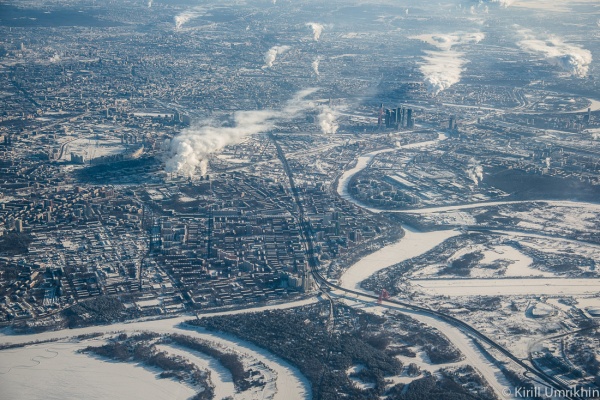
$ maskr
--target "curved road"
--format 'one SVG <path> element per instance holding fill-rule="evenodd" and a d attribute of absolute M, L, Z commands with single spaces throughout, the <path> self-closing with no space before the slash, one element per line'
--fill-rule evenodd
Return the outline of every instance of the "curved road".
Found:
<path fill-rule="evenodd" d="M 529 375 L 535 376 L 541 381 L 550 386 L 560 390 L 569 390 L 568 386 L 561 381 L 532 366 L 524 363 L 522 359 L 514 355 L 507 349 L 480 331 L 463 321 L 445 313 L 423 307 L 389 299 L 383 301 L 382 305 L 400 306 L 400 307 L 437 318 L 454 326 L 466 334 L 494 348 L 523 369 Z M 432 207 L 423 209 L 401 210 L 389 210 L 372 208 L 358 202 L 350 196 L 347 189 L 348 183 L 352 177 L 370 164 L 375 156 L 381 153 L 396 150 L 394 149 L 384 149 L 371 152 L 358 158 L 356 166 L 342 174 L 338 181 L 337 192 L 343 198 L 361 207 L 373 212 L 431 213 L 515 203 L 530 203 L 535 201 L 505 201 L 471 204 L 443 207 Z M 336 292 L 364 299 L 378 300 L 378 296 L 369 294 L 331 283 L 320 274 L 315 263 L 311 271 L 316 280 L 321 286 L 336 290 Z M 542 201 L 551 204 L 566 206 L 585 206 L 600 210 L 600 205 L 591 203 L 583 203 L 564 201 Z M 444 139 L 441 134 L 439 140 L 412 144 L 411 148 L 428 146 Z"/>

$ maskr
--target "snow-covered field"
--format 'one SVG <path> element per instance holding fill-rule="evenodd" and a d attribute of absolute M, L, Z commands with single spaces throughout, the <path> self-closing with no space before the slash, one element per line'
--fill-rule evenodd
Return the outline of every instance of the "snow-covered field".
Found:
<path fill-rule="evenodd" d="M 503 296 L 516 295 L 520 296 L 535 295 L 548 295 L 552 296 L 571 295 L 592 295 L 600 293 L 600 279 L 582 279 L 548 278 L 531 279 L 523 278 L 514 279 L 509 278 L 505 279 L 427 279 L 411 280 L 412 285 L 417 289 L 431 295 L 454 296 Z"/>
<path fill-rule="evenodd" d="M 385 307 L 374 304 L 372 299 L 368 298 L 358 299 L 344 299 L 346 303 L 371 313 L 380 314 L 385 310 L 395 310 L 407 314 L 428 326 L 433 327 L 444 334 L 461 352 L 465 357 L 465 363 L 472 366 L 480 372 L 496 393 L 501 398 L 502 389 L 510 385 L 500 370 L 481 353 L 472 339 L 460 330 L 452 325 L 435 317 L 426 314 L 390 304 L 386 304 Z M 443 364 L 438 367 L 448 366 Z"/>
<path fill-rule="evenodd" d="M 479 253 L 483 254 L 483 259 L 470 269 L 470 278 L 519 277 L 556 277 L 556 275 L 550 272 L 541 270 L 531 267 L 533 259 L 510 245 L 490 245 L 478 244 L 462 247 L 446 260 L 448 265 L 453 261 L 458 259 L 462 256 L 472 253 Z M 414 278 L 438 277 L 439 271 L 447 265 L 431 265 L 416 271 L 411 276 Z M 497 267 L 493 264 L 502 264 L 507 266 Z"/>
<path fill-rule="evenodd" d="M 243 164 L 251 162 L 251 160 L 234 157 L 233 155 L 220 154 L 216 156 L 219 160 L 225 161 L 230 163 L 239 164 Z"/>
<path fill-rule="evenodd" d="M 74 140 L 67 144 L 65 147 L 62 160 L 71 160 L 70 153 L 72 152 L 81 155 L 85 155 L 85 159 L 87 160 L 104 156 L 108 156 L 123 153 L 126 149 L 126 145 L 122 144 L 119 138 L 116 138 L 103 136 L 101 139 L 97 140 L 95 138 L 83 138 Z"/>
<path fill-rule="evenodd" d="M 479 264 L 491 264 L 502 261 L 505 266 L 504 279 L 463 279 L 411 280 L 412 284 L 427 296 L 443 295 L 453 297 L 475 295 L 500 295 L 511 296 L 549 295 L 557 297 L 574 295 L 579 302 L 578 307 L 597 310 L 599 306 L 600 279 L 576 279 L 550 278 L 554 274 L 532 268 L 533 259 L 512 246 L 500 243 L 481 247 L 484 259 Z M 564 227 L 593 228 L 598 222 L 599 204 L 567 201 L 499 201 L 482 203 L 411 210 L 395 211 L 421 214 L 440 224 L 472 225 L 475 221 L 469 209 L 525 203 L 543 204 L 546 220 L 534 221 L 547 226 L 549 219 L 556 220 L 549 212 L 556 209 L 560 215 L 559 221 Z M 460 232 L 454 231 L 439 231 L 420 233 L 403 227 L 407 235 L 396 243 L 387 246 L 355 263 L 340 277 L 340 285 L 346 288 L 361 291 L 360 282 L 376 272 L 407 259 L 420 255 Z M 399 311 L 410 315 L 418 320 L 443 332 L 449 339 L 466 357 L 466 363 L 475 367 L 486 379 L 498 395 L 502 398 L 502 388 L 511 387 L 499 369 L 486 358 L 472 340 L 456 327 L 435 317 L 396 306 Z M 497 230 L 512 239 L 544 251 L 578 254 L 581 248 L 586 248 L 583 255 L 597 260 L 599 246 L 576 240 L 562 239 L 541 234 L 532 234 Z M 392 150 L 380 150 L 360 157 L 355 167 L 345 172 L 339 180 L 337 190 L 343 198 L 373 212 L 387 211 L 364 206 L 350 196 L 347 189 L 349 179 L 367 166 L 378 153 Z M 526 356 L 531 338 L 516 336 L 511 343 L 505 343 L 510 348 L 517 347 L 519 354 Z M 361 308 L 371 312 L 381 312 L 382 308 L 377 306 L 369 299 Z M 490 273 L 479 266 L 472 270 L 473 276 L 485 278 Z M 526 325 L 526 317 L 524 313 L 516 316 L 517 326 Z M 352 300 L 338 292 L 348 302 L 360 308 L 360 296 Z M 492 326 L 477 326 L 485 332 L 499 331 Z M 412 377 L 396 377 L 404 382 L 410 382 Z M 461 249 L 455 254 L 470 252 L 474 249 Z M 543 226 L 535 226 L 536 230 L 544 232 Z M 540 305 L 540 310 L 544 307 L 552 312 L 548 305 Z M 527 277 L 542 276 L 538 279 L 515 277 Z M 427 363 L 423 360 L 421 367 L 425 367 Z M 439 265 L 430 267 L 439 270 Z M 526 221 L 526 213 L 521 216 Z M 387 308 L 395 308 L 391 304 Z"/>
<path fill-rule="evenodd" d="M 580 208 L 592 212 L 596 212 L 600 211 L 600 204 L 562 200 L 516 200 L 512 201 L 509 200 L 505 201 L 496 201 L 458 205 L 452 206 L 430 207 L 420 209 L 400 210 L 378 210 L 380 211 L 424 214 L 439 213 L 445 213 L 451 211 L 463 210 L 486 207 L 516 204 L 539 203 L 555 207 Z"/>

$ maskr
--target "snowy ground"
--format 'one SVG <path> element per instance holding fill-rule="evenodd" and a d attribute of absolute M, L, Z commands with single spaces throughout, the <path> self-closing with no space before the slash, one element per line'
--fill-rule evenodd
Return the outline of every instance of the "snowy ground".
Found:
<path fill-rule="evenodd" d="M 126 150 L 126 145 L 121 143 L 121 139 L 117 138 L 103 136 L 97 140 L 95 137 L 91 138 L 83 138 L 74 140 L 65 145 L 62 160 L 69 161 L 71 160 L 71 152 L 80 155 L 85 155 L 85 159 L 87 160 L 104 156 L 114 155 L 122 153 Z"/>
<path fill-rule="evenodd" d="M 451 206 L 431 207 L 418 209 L 402 210 L 386 210 L 380 209 L 379 212 L 385 211 L 388 212 L 413 213 L 420 214 L 445 213 L 450 211 L 465 210 L 479 208 L 515 204 L 538 203 L 556 207 L 579 208 L 584 209 L 590 212 L 600 212 L 600 204 L 562 200 L 517 200 L 509 201 L 498 201 L 475 203 Z"/>
<path fill-rule="evenodd" d="M 470 365 L 480 372 L 496 393 L 501 398 L 502 389 L 511 386 L 500 370 L 481 353 L 472 339 L 457 328 L 450 324 L 435 317 L 398 306 L 388 304 L 381 306 L 377 304 L 370 298 L 362 298 L 358 297 L 354 299 L 347 298 L 343 300 L 349 305 L 353 307 L 360 308 L 364 311 L 377 314 L 382 314 L 384 310 L 388 310 L 397 311 L 408 315 L 429 326 L 437 329 L 445 335 L 461 352 L 465 357 L 465 363 Z M 443 364 L 437 367 L 443 367 L 449 365 Z M 433 368 L 430 364 L 428 368 Z"/>
<path fill-rule="evenodd" d="M 211 380 L 215 386 L 215 399 L 221 399 L 229 396 L 233 397 L 235 393 L 235 390 L 231 373 L 217 361 L 199 352 L 194 351 L 174 345 L 158 345 L 156 349 L 175 355 L 183 357 L 201 369 L 208 369 L 211 373 Z"/>
<path fill-rule="evenodd" d="M 472 253 L 479 253 L 483 254 L 484 258 L 471 268 L 469 276 L 471 278 L 523 277 L 556 277 L 556 275 L 550 272 L 541 270 L 531 267 L 533 259 L 512 246 L 500 244 L 500 245 L 478 244 L 462 247 L 450 257 L 445 265 L 434 264 L 418 270 L 411 274 L 411 278 L 439 278 L 440 270 L 459 258 L 464 255 Z M 507 266 L 506 267 L 496 268 L 490 268 L 499 262 Z"/>
<path fill-rule="evenodd" d="M 155 373 L 135 365 L 109 362 L 73 352 L 82 344 L 66 343 L 67 348 L 62 350 L 59 357 L 45 350 L 57 348 L 58 343 L 48 343 L 44 345 L 29 346 L 0 352 L 0 387 L 3 393 L 19 393 L 19 396 L 9 396 L 4 398 L 53 399 L 75 398 L 120 399 L 142 398 L 155 399 L 182 399 L 191 397 L 195 391 L 191 388 L 172 381 L 156 380 Z M 194 329 L 180 324 L 193 317 L 187 316 L 177 318 L 114 324 L 106 326 L 90 327 L 28 335 L 11 335 L 6 332 L 0 335 L 0 343 L 27 343 L 32 341 L 62 338 L 98 332 L 106 333 L 121 331 L 132 333 L 138 331 L 151 331 L 159 333 L 178 333 L 209 341 L 244 355 L 244 362 L 259 361 L 266 365 L 267 384 L 263 392 L 246 392 L 237 398 L 269 399 L 280 400 L 311 398 L 310 384 L 298 369 L 269 352 L 250 343 L 229 335 L 208 332 L 202 329 Z M 313 303 L 318 300 L 312 298 L 290 303 L 266 306 L 250 310 L 237 310 L 212 314 L 223 315 L 295 307 Z M 227 378 L 219 369 L 212 368 L 213 382 L 226 382 Z M 226 383 L 216 391 L 223 393 L 230 391 L 230 386 Z M 45 361 L 37 366 L 37 359 Z M 200 368 L 207 364 L 205 360 Z M 52 357 L 44 359 L 39 356 Z"/>
<path fill-rule="evenodd" d="M 411 280 L 412 284 L 416 289 L 435 296 L 448 296 L 452 297 L 459 296 L 506 296 L 515 295 L 519 296 L 538 295 L 560 296 L 565 295 L 592 295 L 600 293 L 600 279 L 579 279 L 551 278 L 529 279 L 525 278 L 511 279 L 437 279 Z"/>
<path fill-rule="evenodd" d="M 84 343 L 57 342 L 30 346 L 23 348 L 0 351 L 0 397 L 7 399 L 97 399 L 129 400 L 135 398 L 141 398 L 149 400 L 176 399 L 186 399 L 197 393 L 193 388 L 168 379 L 156 379 L 157 371 L 127 363 L 108 362 L 98 358 L 76 353 L 77 350 L 88 345 L 98 345 L 99 341 L 88 341 Z"/>
<path fill-rule="evenodd" d="M 484 257 L 480 264 L 489 264 L 502 260 L 509 263 L 505 271 L 506 279 L 454 279 L 413 281 L 425 295 L 423 301 L 433 300 L 432 296 L 445 295 L 449 296 L 486 295 L 550 295 L 558 297 L 574 295 L 580 301 L 579 308 L 597 308 L 600 302 L 597 295 L 600 290 L 599 279 L 574 279 L 550 278 L 553 274 L 531 268 L 533 259 L 514 247 L 501 244 L 481 247 Z M 417 213 L 425 216 L 436 223 L 456 225 L 472 225 L 475 221 L 469 209 L 524 203 L 543 203 L 539 221 L 528 221 L 526 212 L 521 216 L 526 222 L 539 224 L 534 228 L 541 233 L 537 235 L 520 232 L 497 231 L 525 244 L 543 251 L 551 250 L 562 253 L 573 253 L 597 259 L 599 246 L 575 240 L 553 238 L 544 234 L 549 219 L 555 221 L 557 216 L 562 228 L 572 227 L 589 229 L 597 226 L 600 208 L 598 204 L 567 201 L 502 201 L 401 211 L 376 209 L 363 206 L 348 194 L 348 181 L 368 165 L 376 155 L 392 149 L 372 152 L 358 158 L 357 166 L 343 173 L 338 183 L 337 192 L 345 199 L 373 212 L 387 211 Z M 403 227 L 406 231 L 406 236 L 396 243 L 387 246 L 355 263 L 340 277 L 340 286 L 361 292 L 360 282 L 378 271 L 405 260 L 423 254 L 459 232 L 453 231 L 439 231 L 420 233 Z M 521 356 L 526 357 L 529 344 L 537 337 L 526 332 L 543 332 L 549 329 L 560 329 L 555 318 L 565 319 L 552 310 L 560 308 L 553 304 L 537 304 L 515 297 L 505 297 L 514 301 L 524 310 L 514 312 L 506 310 L 495 318 L 502 326 L 510 319 L 514 327 L 526 327 L 525 335 L 513 334 L 509 336 L 493 324 L 485 322 L 483 318 L 496 321 L 488 316 L 474 315 L 466 320 L 485 333 L 499 335 L 496 339 Z M 510 386 L 498 368 L 487 359 L 469 337 L 455 327 L 432 316 L 396 307 L 401 312 L 408 314 L 422 322 L 443 332 L 466 357 L 465 362 L 475 367 L 485 378 L 502 399 L 502 389 Z M 536 310 L 550 311 L 545 320 L 527 318 L 526 312 Z M 363 299 L 363 309 L 372 312 L 381 312 L 381 307 L 374 304 L 372 300 Z M 336 293 L 352 306 L 360 307 L 360 295 L 351 300 L 341 293 Z M 476 267 L 472 272 L 475 277 L 485 277 L 488 272 Z M 402 382 L 409 383 L 414 378 L 404 376 L 396 378 Z M 528 277 L 532 275 L 543 277 L 538 279 L 516 279 L 513 277 Z M 422 360 L 420 367 L 427 367 L 427 360 Z M 504 304 L 503 309 L 509 308 L 509 304 Z"/>
<path fill-rule="evenodd" d="M 251 160 L 247 159 L 238 158 L 231 155 L 221 154 L 220 154 L 216 156 L 219 160 L 225 161 L 230 163 L 239 164 L 243 164 L 251 162 Z"/>

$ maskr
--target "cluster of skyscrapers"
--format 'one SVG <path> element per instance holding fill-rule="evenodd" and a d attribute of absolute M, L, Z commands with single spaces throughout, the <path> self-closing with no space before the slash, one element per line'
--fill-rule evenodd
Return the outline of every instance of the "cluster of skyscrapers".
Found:
<path fill-rule="evenodd" d="M 409 108 L 401 107 L 390 109 L 384 109 L 382 103 L 381 107 L 379 123 L 380 127 L 383 121 L 386 128 L 391 128 L 395 129 L 402 128 L 406 128 L 410 129 L 414 128 L 413 110 Z M 382 121 L 382 116 L 384 120 Z"/>

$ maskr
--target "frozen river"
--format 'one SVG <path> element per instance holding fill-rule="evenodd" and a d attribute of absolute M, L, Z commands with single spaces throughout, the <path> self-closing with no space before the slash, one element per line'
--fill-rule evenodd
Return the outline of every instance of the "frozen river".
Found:
<path fill-rule="evenodd" d="M 260 361 L 269 369 L 264 371 L 268 383 L 263 390 L 235 393 L 233 399 L 263 399 L 284 400 L 293 399 L 302 400 L 311 398 L 310 384 L 297 368 L 258 346 L 229 335 L 213 333 L 200 329 L 190 329 L 180 324 L 194 316 L 184 316 L 175 318 L 147 321 L 140 321 L 49 332 L 31 335 L 12 335 L 6 332 L 0 335 L 0 343 L 25 343 L 36 341 L 59 339 L 59 341 L 0 351 L 0 399 L 107 399 L 126 400 L 134 398 L 155 399 L 187 399 L 199 390 L 168 379 L 157 379 L 158 371 L 133 364 L 112 362 L 76 352 L 80 348 L 91 345 L 97 346 L 103 342 L 99 339 L 86 340 L 80 343 L 68 339 L 77 335 L 95 333 L 150 331 L 160 333 L 178 333 L 202 339 L 232 350 L 244 356 L 245 362 Z M 231 385 L 226 372 L 219 366 L 214 365 L 215 360 L 204 358 L 199 367 L 210 370 L 215 384 L 222 383 L 214 392 L 231 395 Z M 313 303 L 318 300 L 314 298 L 305 300 L 247 310 L 232 311 L 212 314 L 219 315 L 295 307 Z M 196 359 L 200 355 L 182 348 L 175 348 L 170 353 L 182 355 L 187 354 L 187 359 Z"/>
<path fill-rule="evenodd" d="M 376 272 L 408 259 L 418 256 L 432 249 L 450 237 L 456 236 L 460 232 L 449 230 L 441 230 L 426 232 L 419 232 L 407 226 L 403 226 L 406 235 L 397 242 L 389 245 L 361 259 L 344 272 L 340 279 L 340 285 L 345 288 L 365 292 L 360 286 L 361 282 Z M 516 285 L 515 279 L 475 279 L 466 283 L 461 280 L 423 280 L 416 283 L 433 294 L 460 295 L 489 293 L 528 294 L 533 290 L 551 293 L 589 293 L 598 287 L 598 281 L 553 279 L 528 279 L 525 286 Z M 416 319 L 443 332 L 464 355 L 468 364 L 474 366 L 485 378 L 499 397 L 503 399 L 502 390 L 510 385 L 496 365 L 492 364 L 467 335 L 454 326 L 436 317 L 406 309 L 399 310 Z M 354 175 L 366 168 L 378 154 L 395 150 L 396 149 L 382 149 L 360 156 L 355 167 L 344 172 L 338 181 L 337 192 L 343 198 L 371 212 L 398 212 L 426 214 L 515 203 L 522 203 L 513 201 L 503 201 L 398 211 L 370 207 L 355 200 L 348 192 L 348 184 Z M 575 206 L 588 208 L 594 211 L 600 211 L 600 204 L 563 201 L 544 201 L 544 203 L 560 206 Z M 443 139 L 441 135 L 439 140 L 413 144 L 411 148 L 428 147 Z M 366 307 L 375 310 L 380 307 L 373 305 Z M 521 236 L 529 236 L 522 232 Z"/>

